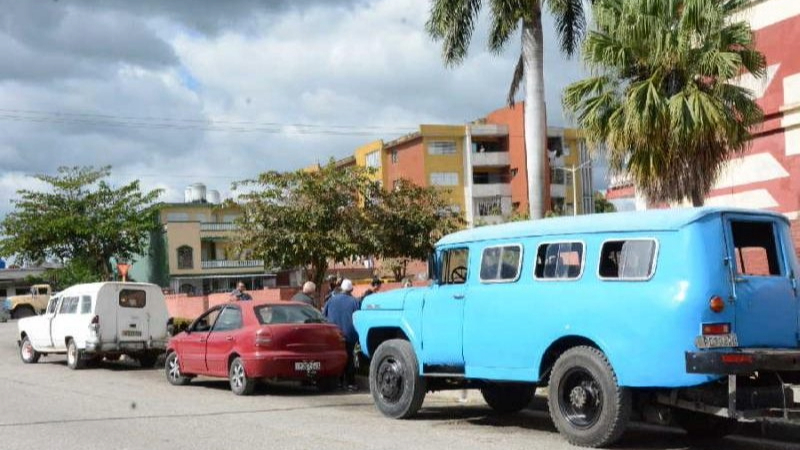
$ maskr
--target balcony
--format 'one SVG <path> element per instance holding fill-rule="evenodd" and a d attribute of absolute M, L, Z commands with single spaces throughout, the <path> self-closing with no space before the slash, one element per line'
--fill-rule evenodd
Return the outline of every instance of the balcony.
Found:
<path fill-rule="evenodd" d="M 472 187 L 472 197 L 487 197 L 496 196 L 511 197 L 511 187 L 509 183 L 493 183 L 481 184 L 475 183 Z"/>
<path fill-rule="evenodd" d="M 208 260 L 200 262 L 203 270 L 232 269 L 254 269 L 263 268 L 264 264 L 264 260 Z"/>
<path fill-rule="evenodd" d="M 509 166 L 510 164 L 509 152 L 473 152 L 471 155 L 471 162 L 473 167 L 494 167 Z"/>
<path fill-rule="evenodd" d="M 200 224 L 200 232 L 206 232 L 235 231 L 239 228 L 235 223 L 231 222 L 207 222 Z"/>

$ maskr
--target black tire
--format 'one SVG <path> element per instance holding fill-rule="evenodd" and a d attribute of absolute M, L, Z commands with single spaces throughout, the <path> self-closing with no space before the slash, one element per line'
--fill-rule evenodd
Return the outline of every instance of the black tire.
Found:
<path fill-rule="evenodd" d="M 34 349 L 29 339 L 26 335 L 22 340 L 20 344 L 20 357 L 24 364 L 32 364 L 37 363 L 42 355 Z"/>
<path fill-rule="evenodd" d="M 336 390 L 339 384 L 339 377 L 324 377 L 316 380 L 316 386 L 319 392 L 324 393 L 328 393 Z"/>
<path fill-rule="evenodd" d="M 15 308 L 11 313 L 11 319 L 18 319 L 35 316 L 36 314 L 35 310 L 31 306 L 27 305 L 20 305 Z"/>
<path fill-rule="evenodd" d="M 680 428 L 684 429 L 689 437 L 694 440 L 716 440 L 735 433 L 738 428 L 738 422 L 729 419 L 687 410 L 675 409 L 673 412 L 674 421 Z"/>
<path fill-rule="evenodd" d="M 157 361 L 158 355 L 150 353 L 145 353 L 137 356 L 137 360 L 142 368 L 153 368 Z"/>
<path fill-rule="evenodd" d="M 70 369 L 75 370 L 81 369 L 85 367 L 85 361 L 83 358 L 83 353 L 77 346 L 73 339 L 69 339 L 67 346 L 67 365 Z"/>
<path fill-rule="evenodd" d="M 178 386 L 183 386 L 189 384 L 190 378 L 184 375 L 180 370 L 179 359 L 177 352 L 172 352 L 167 355 L 165 362 L 165 374 L 167 379 L 170 384 Z"/>
<path fill-rule="evenodd" d="M 253 392 L 256 384 L 256 380 L 246 375 L 245 369 L 241 358 L 237 357 L 231 362 L 229 369 L 229 381 L 232 392 L 237 395 L 251 395 Z"/>
<path fill-rule="evenodd" d="M 613 369 L 604 354 L 596 348 L 585 346 L 570 348 L 560 356 L 554 365 L 550 375 L 548 404 L 551 417 L 558 431 L 573 445 L 588 447 L 603 447 L 613 444 L 622 436 L 630 419 L 632 404 L 632 396 L 630 390 L 619 386 Z"/>
<path fill-rule="evenodd" d="M 397 419 L 405 419 L 413 417 L 418 411 L 422 404 L 426 394 L 426 380 L 420 376 L 418 362 L 410 342 L 399 339 L 384 341 L 377 349 L 371 360 L 369 378 L 370 390 L 377 408 L 386 416 Z"/>
<path fill-rule="evenodd" d="M 500 414 L 510 414 L 518 412 L 530 404 L 535 393 L 536 385 L 529 383 L 490 383 L 481 388 L 481 394 L 488 405 L 496 412 Z"/>

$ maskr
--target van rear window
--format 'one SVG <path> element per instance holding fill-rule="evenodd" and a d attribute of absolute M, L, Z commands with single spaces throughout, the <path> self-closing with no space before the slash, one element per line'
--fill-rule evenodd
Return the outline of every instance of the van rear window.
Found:
<path fill-rule="evenodd" d="M 733 241 L 735 252 L 737 273 L 746 276 L 781 276 L 781 270 L 778 249 L 773 224 L 768 222 L 732 221 L 731 225 Z"/>
<path fill-rule="evenodd" d="M 119 296 L 119 306 L 129 308 L 144 308 L 146 304 L 146 293 L 144 290 L 128 289 L 121 289 Z"/>
<path fill-rule="evenodd" d="M 637 239 L 633 240 L 621 240 L 607 241 L 603 244 L 600 257 L 599 274 L 600 278 L 607 279 L 630 280 L 647 280 L 653 275 L 656 259 L 656 241 L 651 239 Z"/>

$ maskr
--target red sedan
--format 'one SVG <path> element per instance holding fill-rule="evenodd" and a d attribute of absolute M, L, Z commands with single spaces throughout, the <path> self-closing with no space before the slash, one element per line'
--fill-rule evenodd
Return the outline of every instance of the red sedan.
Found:
<path fill-rule="evenodd" d="M 229 378 L 231 389 L 237 395 L 251 394 L 257 381 L 261 379 L 313 380 L 322 391 L 334 389 L 347 361 L 343 335 L 336 325 L 329 324 L 317 310 L 305 304 L 293 302 L 262 302 L 244 301 L 216 306 L 205 312 L 184 331 L 172 338 L 168 345 L 165 366 L 167 380 L 174 385 L 185 385 L 196 375 Z"/>

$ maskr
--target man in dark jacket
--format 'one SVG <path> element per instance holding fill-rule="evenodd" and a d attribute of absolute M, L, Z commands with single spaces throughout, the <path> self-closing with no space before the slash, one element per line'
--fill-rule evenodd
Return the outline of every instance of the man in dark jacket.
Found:
<path fill-rule="evenodd" d="M 358 300 L 352 296 L 353 285 L 350 279 L 344 279 L 341 283 L 341 293 L 334 295 L 325 305 L 323 309 L 323 314 L 329 322 L 336 324 L 342 332 L 345 338 L 345 345 L 347 353 L 347 361 L 344 376 L 344 380 L 348 390 L 353 391 L 358 390 L 355 381 L 354 352 L 354 348 L 358 340 L 358 336 L 353 324 L 353 313 L 358 310 L 360 305 Z"/>
<path fill-rule="evenodd" d="M 368 296 L 373 294 L 379 292 L 383 283 L 383 281 L 379 278 L 375 277 L 371 282 L 370 287 L 365 292 L 361 298 L 362 301 Z"/>
<path fill-rule="evenodd" d="M 303 284 L 302 291 L 294 295 L 291 300 L 308 304 L 310 306 L 316 307 L 315 302 L 313 295 L 315 293 L 316 287 L 315 283 L 308 281 Z"/>

